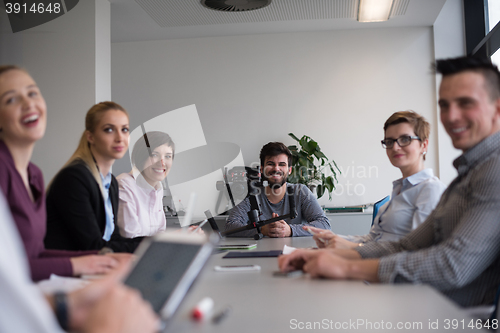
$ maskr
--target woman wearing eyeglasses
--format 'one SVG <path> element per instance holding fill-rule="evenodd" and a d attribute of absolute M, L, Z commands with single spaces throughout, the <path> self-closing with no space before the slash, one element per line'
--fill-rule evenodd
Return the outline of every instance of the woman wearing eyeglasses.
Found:
<path fill-rule="evenodd" d="M 370 241 L 396 241 L 420 225 L 434 209 L 446 187 L 433 173 L 432 169 L 424 169 L 424 163 L 428 145 L 428 139 L 430 131 L 430 124 L 420 115 L 412 111 L 401 111 L 393 114 L 384 124 L 384 138 L 382 144 L 392 165 L 400 169 L 403 177 L 393 182 L 393 188 L 391 199 L 380 208 L 369 234 L 358 236 L 341 236 L 325 230 L 317 229 L 312 230 L 315 234 L 314 238 L 319 247 L 344 248 L 354 248 Z"/>

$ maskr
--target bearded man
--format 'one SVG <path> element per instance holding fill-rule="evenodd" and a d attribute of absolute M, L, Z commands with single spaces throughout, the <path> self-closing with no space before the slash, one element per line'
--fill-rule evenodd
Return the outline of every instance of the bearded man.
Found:
<path fill-rule="evenodd" d="M 311 226 L 323 229 L 330 229 L 330 223 L 313 194 L 304 184 L 287 184 L 287 177 L 292 171 L 291 165 L 292 155 L 288 148 L 281 142 L 271 142 L 263 146 L 260 153 L 260 160 L 263 180 L 269 182 L 258 195 L 260 200 L 262 214 L 259 220 L 265 220 L 284 215 L 290 212 L 289 200 L 294 200 L 297 208 L 297 216 L 293 219 L 280 220 L 262 227 L 261 231 L 264 236 L 273 237 L 283 237 L 310 236 L 308 232 L 303 229 L 304 226 Z M 232 209 L 226 223 L 225 230 L 229 230 L 246 225 L 249 221 L 247 213 L 251 209 L 250 200 L 247 198 Z M 234 234 L 236 236 L 251 237 L 256 234 L 256 228 Z M 293 187 L 293 197 L 287 194 L 288 187 Z"/>

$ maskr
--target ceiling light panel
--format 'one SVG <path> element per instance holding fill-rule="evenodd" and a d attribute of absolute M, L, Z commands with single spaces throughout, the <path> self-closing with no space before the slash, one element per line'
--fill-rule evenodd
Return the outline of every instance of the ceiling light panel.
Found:
<path fill-rule="evenodd" d="M 360 0 L 359 3 L 358 22 L 376 22 L 387 21 L 389 18 L 393 4 L 393 0 Z"/>

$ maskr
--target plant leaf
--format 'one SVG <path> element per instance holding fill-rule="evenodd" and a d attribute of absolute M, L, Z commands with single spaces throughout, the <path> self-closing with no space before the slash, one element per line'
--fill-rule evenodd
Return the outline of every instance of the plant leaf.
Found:
<path fill-rule="evenodd" d="M 332 176 L 327 176 L 329 177 L 326 177 L 324 184 L 326 188 L 327 188 L 329 192 L 332 192 L 335 188 L 334 181 Z"/>
<path fill-rule="evenodd" d="M 324 153 L 317 149 L 314 153 L 314 157 L 315 155 L 318 160 L 323 159 L 327 159 L 327 158 L 324 154 Z"/>
<path fill-rule="evenodd" d="M 295 140 L 298 141 L 301 141 L 292 133 L 289 133 L 287 134 Z"/>
<path fill-rule="evenodd" d="M 317 197 L 320 198 L 324 195 L 325 191 L 325 187 L 322 185 L 318 185 L 316 189 Z"/>

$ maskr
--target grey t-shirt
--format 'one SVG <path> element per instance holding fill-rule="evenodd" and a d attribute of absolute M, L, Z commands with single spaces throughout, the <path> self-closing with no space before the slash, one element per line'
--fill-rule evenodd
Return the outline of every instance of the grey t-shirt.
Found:
<path fill-rule="evenodd" d="M 297 213 L 297 217 L 291 220 L 289 218 L 284 220 L 291 226 L 292 236 L 310 236 L 310 234 L 302 229 L 303 225 L 308 225 L 319 228 L 326 229 L 331 229 L 330 223 L 320 206 L 317 200 L 306 186 L 302 184 L 292 184 L 286 183 L 287 188 L 292 187 L 294 190 L 294 197 Z M 281 216 L 290 212 L 290 207 L 289 202 L 290 198 L 287 194 L 279 203 L 274 204 L 270 202 L 265 195 L 265 191 L 261 191 L 259 195 L 262 215 L 260 216 L 260 220 L 266 220 L 272 218 L 272 213 L 276 213 Z M 247 225 L 249 221 L 247 213 L 250 209 L 250 202 L 248 197 L 231 210 L 225 226 L 226 231 Z M 230 236 L 251 237 L 256 234 L 256 229 L 242 231 Z"/>

